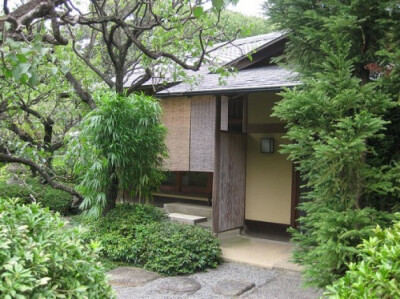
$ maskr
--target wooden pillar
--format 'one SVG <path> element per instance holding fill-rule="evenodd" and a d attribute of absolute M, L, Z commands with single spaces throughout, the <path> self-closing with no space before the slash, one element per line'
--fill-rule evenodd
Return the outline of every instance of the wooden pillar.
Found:
<path fill-rule="evenodd" d="M 214 168 L 213 179 L 212 202 L 212 221 L 213 219 L 212 230 L 213 234 L 218 235 L 219 227 L 219 207 L 218 202 L 219 198 L 220 174 L 220 140 L 221 118 L 221 98 L 222 97 L 218 96 L 215 102 L 216 106 L 215 121 L 215 135 L 214 158 Z"/>
<path fill-rule="evenodd" d="M 291 199 L 291 210 L 290 225 L 295 228 L 297 227 L 297 223 L 298 213 L 297 207 L 299 202 L 300 190 L 299 182 L 300 180 L 298 171 L 296 171 L 294 163 L 292 163 L 292 178 Z"/>

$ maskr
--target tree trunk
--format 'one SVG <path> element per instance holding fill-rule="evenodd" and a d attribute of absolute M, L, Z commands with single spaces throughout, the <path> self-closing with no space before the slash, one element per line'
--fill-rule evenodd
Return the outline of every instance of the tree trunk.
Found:
<path fill-rule="evenodd" d="M 31 175 L 32 179 L 33 178 L 37 177 L 38 174 L 36 169 L 32 167 L 30 167 Z"/>
<path fill-rule="evenodd" d="M 106 196 L 106 204 L 103 211 L 102 216 L 106 216 L 109 211 L 115 208 L 118 192 L 118 179 L 115 173 L 115 169 L 114 169 L 110 171 L 110 175 L 112 176 L 112 179 L 107 189 Z"/>

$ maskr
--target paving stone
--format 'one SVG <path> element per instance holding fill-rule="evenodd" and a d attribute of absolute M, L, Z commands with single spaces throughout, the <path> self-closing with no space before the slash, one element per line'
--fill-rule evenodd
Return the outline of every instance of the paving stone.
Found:
<path fill-rule="evenodd" d="M 214 286 L 213 291 L 217 294 L 223 295 L 226 296 L 238 296 L 253 288 L 256 285 L 253 283 L 244 281 L 232 280 L 221 280 Z"/>
<path fill-rule="evenodd" d="M 192 293 L 198 291 L 201 287 L 200 283 L 196 280 L 192 278 L 184 277 L 171 277 L 173 278 L 168 278 L 163 280 L 158 286 L 159 290 L 165 292 L 177 294 Z"/>
<path fill-rule="evenodd" d="M 272 280 L 256 288 L 250 292 L 245 294 L 243 297 L 247 299 L 257 299 L 261 298 L 276 299 L 290 299 L 294 298 L 299 299 L 314 299 L 322 297 L 322 290 L 307 288 L 302 287 L 302 281 L 301 274 L 297 272 L 283 271 L 281 274 Z"/>
<path fill-rule="evenodd" d="M 107 274 L 109 279 L 108 278 L 109 283 L 113 286 L 120 287 L 134 287 L 143 285 L 160 277 L 159 275 L 153 272 L 147 271 L 143 269 L 132 267 L 120 267 L 115 269 L 108 272 Z"/>

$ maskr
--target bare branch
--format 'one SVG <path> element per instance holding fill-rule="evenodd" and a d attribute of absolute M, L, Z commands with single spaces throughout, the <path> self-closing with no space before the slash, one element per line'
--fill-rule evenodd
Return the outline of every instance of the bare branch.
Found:
<path fill-rule="evenodd" d="M 150 69 L 146 69 L 145 74 L 142 76 L 133 81 L 127 91 L 127 95 L 129 95 L 135 91 L 135 90 L 146 82 L 152 77 L 152 73 Z"/>
<path fill-rule="evenodd" d="M 66 0 L 31 0 L 26 3 L 21 5 L 13 11 L 6 14 L 6 17 L 0 20 L 0 31 L 3 31 L 6 22 L 10 23 L 13 27 L 8 34 L 15 38 L 18 34 L 24 41 L 26 38 L 22 32 L 23 28 L 25 28 L 31 25 L 35 20 L 48 18 L 52 15 L 56 14 L 55 8 L 65 3 Z M 66 40 L 59 35 L 59 30 L 58 25 L 53 28 L 54 40 L 58 42 L 58 44 L 65 44 Z"/>
<path fill-rule="evenodd" d="M 70 83 L 71 83 L 75 90 L 78 95 L 82 101 L 86 103 L 91 109 L 95 109 L 96 107 L 96 105 L 92 97 L 87 91 L 83 89 L 79 81 L 73 76 L 71 72 L 67 72 L 65 75 L 65 76 Z"/>
<path fill-rule="evenodd" d="M 96 67 L 90 62 L 89 58 L 85 57 L 79 53 L 79 52 L 76 48 L 76 43 L 72 32 L 70 29 L 70 34 L 73 40 L 72 45 L 73 50 L 76 55 L 82 60 L 84 61 L 86 65 L 92 69 L 110 88 L 113 88 L 114 86 L 114 82 L 111 80 L 103 73 Z"/>
<path fill-rule="evenodd" d="M 202 58 L 194 65 L 187 64 L 185 61 L 174 55 L 170 53 L 162 51 L 153 51 L 148 48 L 131 32 L 126 24 L 122 22 L 121 26 L 126 34 L 133 42 L 136 46 L 138 48 L 147 56 L 152 59 L 155 60 L 161 57 L 163 57 L 168 58 L 184 68 L 189 70 L 193 70 L 195 71 L 199 69 L 203 59 Z"/>

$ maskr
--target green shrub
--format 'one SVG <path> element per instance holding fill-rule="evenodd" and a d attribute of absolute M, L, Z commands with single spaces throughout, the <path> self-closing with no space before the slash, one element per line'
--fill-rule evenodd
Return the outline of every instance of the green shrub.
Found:
<path fill-rule="evenodd" d="M 24 202 L 28 202 L 32 201 L 31 197 L 30 196 L 31 191 L 22 186 L 16 185 L 9 185 L 5 182 L 7 181 L 1 181 L 0 179 L 0 197 L 7 198 L 19 198 Z"/>
<path fill-rule="evenodd" d="M 43 187 L 43 185 L 40 185 L 43 191 L 37 198 L 38 201 L 42 206 L 47 207 L 54 212 L 58 212 L 62 215 L 66 215 L 71 214 L 76 212 L 72 207 L 72 195 L 66 192 L 59 190 L 54 189 L 49 186 Z M 36 187 L 40 187 L 37 184 Z"/>
<path fill-rule="evenodd" d="M 107 216 L 94 220 L 83 220 L 89 229 L 84 237 L 87 241 L 93 238 L 101 242 L 102 248 L 102 254 L 107 257 L 114 260 L 119 260 L 131 262 L 137 262 L 137 252 L 133 245 L 136 236 L 136 232 L 138 225 L 143 225 L 163 220 L 165 217 L 164 213 L 160 210 L 151 205 L 139 204 L 133 205 L 119 205 L 108 213 Z"/>
<path fill-rule="evenodd" d="M 134 246 L 138 253 L 138 262 L 144 266 L 144 268 L 155 271 L 159 273 L 167 275 L 188 274 L 203 270 L 207 268 L 216 268 L 221 261 L 221 252 L 219 240 L 214 237 L 210 232 L 200 227 L 167 222 L 161 223 L 154 223 L 142 226 L 138 230 Z"/>
<path fill-rule="evenodd" d="M 209 232 L 201 228 L 187 225 L 183 225 L 167 222 L 163 212 L 151 205 L 137 204 L 133 205 L 119 205 L 105 216 L 97 220 L 82 220 L 89 227 L 84 239 L 89 240 L 93 238 L 102 244 L 102 254 L 106 257 L 118 261 L 132 262 L 139 266 L 167 275 L 186 274 L 202 270 L 209 267 L 215 268 L 221 260 L 221 252 L 218 240 Z"/>
<path fill-rule="evenodd" d="M 111 288 L 107 283 L 103 267 L 97 261 L 97 243 L 83 244 L 79 237 L 80 232 L 79 228 L 68 230 L 64 228 L 64 224 L 57 215 L 50 213 L 48 209 L 42 209 L 39 204 L 23 205 L 16 200 L 0 198 L 0 291 L 2 298 L 111 298 L 115 297 Z"/>
<path fill-rule="evenodd" d="M 67 215 L 75 212 L 72 208 L 72 196 L 64 191 L 54 189 L 50 186 L 41 184 L 35 179 L 30 179 L 26 181 L 29 187 L 17 185 L 9 185 L 4 181 L 0 181 L 0 197 L 7 198 L 20 198 L 23 203 L 29 203 L 33 201 L 32 197 L 29 195 L 33 195 L 37 202 L 41 203 L 42 206 L 47 207 L 54 212 L 58 212 L 63 215 Z"/>
<path fill-rule="evenodd" d="M 331 286 L 329 286 L 325 295 L 331 298 L 400 298 L 400 220 L 391 227 L 383 230 L 378 226 L 374 231 L 374 235 L 362 243 L 359 247 L 361 261 L 357 263 L 350 263 L 346 275 L 337 281 Z"/>

